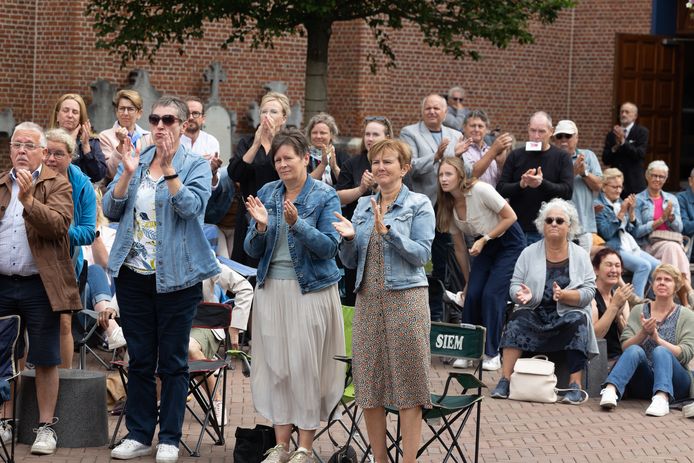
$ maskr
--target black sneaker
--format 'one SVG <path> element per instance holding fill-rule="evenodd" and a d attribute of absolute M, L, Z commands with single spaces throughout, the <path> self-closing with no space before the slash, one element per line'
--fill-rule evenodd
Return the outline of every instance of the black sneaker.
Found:
<path fill-rule="evenodd" d="M 502 377 L 499 381 L 494 389 L 491 394 L 491 397 L 497 399 L 507 399 L 509 396 L 510 387 L 510 383 L 509 379 Z"/>

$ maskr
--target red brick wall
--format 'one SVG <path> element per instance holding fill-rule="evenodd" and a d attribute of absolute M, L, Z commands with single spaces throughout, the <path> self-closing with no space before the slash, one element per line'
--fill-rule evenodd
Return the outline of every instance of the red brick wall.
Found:
<path fill-rule="evenodd" d="M 336 118 L 343 135 L 359 136 L 364 115 L 386 114 L 394 120 L 396 130 L 419 119 L 419 104 L 423 96 L 431 91 L 443 92 L 458 83 L 466 89 L 468 107 L 487 109 L 494 125 L 511 131 L 522 141 L 529 114 L 540 109 L 548 111 L 556 120 L 569 116 L 577 122 L 581 136 L 580 146 L 599 152 L 604 135 L 613 122 L 613 83 L 614 39 L 616 33 L 650 33 L 651 0 L 617 1 L 585 0 L 578 3 L 574 13 L 573 69 L 569 76 L 572 11 L 563 12 L 552 26 L 532 25 L 537 38 L 536 44 L 499 50 L 483 43 L 478 46 L 484 57 L 481 62 L 456 61 L 423 44 L 416 28 L 412 26 L 391 35 L 399 67 L 371 75 L 366 60 L 367 51 L 376 51 L 374 41 L 367 28 L 360 21 L 334 25 L 330 49 L 328 109 Z M 246 133 L 245 112 L 249 102 L 259 98 L 262 84 L 273 79 L 288 82 L 290 100 L 302 102 L 304 88 L 305 40 L 297 37 L 278 40 L 274 50 L 252 50 L 244 43 L 223 51 L 218 47 L 225 37 L 224 23 L 207 26 L 205 39 L 188 43 L 183 58 L 171 47 L 163 47 L 153 65 L 143 62 L 129 64 L 127 69 L 121 71 L 118 59 L 94 48 L 95 39 L 90 22 L 82 15 L 86 1 L 38 0 L 38 12 L 31 3 L 16 0 L 5 0 L 0 18 L 0 44 L 5 62 L 0 71 L 0 108 L 12 107 L 17 121 L 32 119 L 45 126 L 55 98 L 66 92 L 79 92 L 89 101 L 92 94 L 88 85 L 100 77 L 124 87 L 129 70 L 139 67 L 149 70 L 152 84 L 161 91 L 182 95 L 194 94 L 206 99 L 210 86 L 203 81 L 202 73 L 212 61 L 220 61 L 228 78 L 220 87 L 222 103 L 239 114 L 239 132 Z M 0 169 L 8 165 L 7 140 L 0 140 Z M 34 50 L 38 69 L 33 72 Z"/>

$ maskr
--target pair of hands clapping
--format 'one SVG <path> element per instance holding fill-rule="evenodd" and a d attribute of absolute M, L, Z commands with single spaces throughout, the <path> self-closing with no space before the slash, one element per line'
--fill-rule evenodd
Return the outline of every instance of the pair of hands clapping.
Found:
<path fill-rule="evenodd" d="M 521 282 L 520 288 L 516 293 L 516 299 L 523 305 L 528 304 L 532 298 L 532 292 L 528 286 L 522 283 Z M 556 281 L 552 283 L 553 293 L 553 297 L 554 301 L 561 302 L 565 296 L 565 294 L 568 290 L 560 287 Z"/>
<path fill-rule="evenodd" d="M 334 227 L 341 237 L 349 241 L 353 239 L 356 233 L 353 225 L 347 218 L 336 212 L 334 214 L 338 221 L 339 222 L 332 222 Z M 380 206 L 373 197 L 370 199 L 374 218 L 374 227 L 378 234 L 385 235 L 388 231 L 388 230 L 383 221 L 383 214 Z"/>
<path fill-rule="evenodd" d="M 249 195 L 245 204 L 248 212 L 257 223 L 256 228 L 259 232 L 263 233 L 267 230 L 268 220 L 268 214 L 267 210 L 260 199 L 255 196 Z M 293 226 L 296 222 L 298 218 L 298 210 L 291 201 L 285 200 L 283 204 L 284 206 L 284 217 L 288 225 Z"/>
<path fill-rule="evenodd" d="M 125 173 L 133 174 L 139 163 L 140 153 L 138 149 L 134 149 L 130 137 L 126 136 L 120 139 L 117 149 L 121 156 Z M 163 171 L 171 167 L 173 158 L 176 152 L 173 148 L 175 144 L 173 136 L 168 130 L 164 135 L 161 145 L 157 145 L 157 151 L 161 151 L 161 155 L 159 158 L 159 164 Z"/>

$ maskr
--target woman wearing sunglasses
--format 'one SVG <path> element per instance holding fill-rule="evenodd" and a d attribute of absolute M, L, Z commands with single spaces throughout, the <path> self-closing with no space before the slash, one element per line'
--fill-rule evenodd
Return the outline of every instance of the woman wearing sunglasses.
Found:
<path fill-rule="evenodd" d="M 188 371 L 187 360 L 189 336 L 196 307 L 202 298 L 202 281 L 220 272 L 215 257 L 203 232 L 203 217 L 211 189 L 211 172 L 207 160 L 180 147 L 180 138 L 188 118 L 188 106 L 177 97 L 163 96 L 153 107 L 149 119 L 154 145 L 139 153 L 128 136 L 121 139 L 118 150 L 122 158 L 118 171 L 103 200 L 103 212 L 110 220 L 120 222 L 109 258 L 108 271 L 114 276 L 123 329 L 130 356 L 126 423 L 129 433 L 127 438 L 111 452 L 114 459 L 129 459 L 150 454 L 155 428 L 159 420 L 157 462 L 177 462 L 188 387 Z M 158 411 L 155 372 L 161 380 L 161 400 Z"/>
<path fill-rule="evenodd" d="M 595 293 L 595 277 L 589 255 L 585 250 L 571 241 L 580 228 L 576 209 L 571 203 L 562 199 L 556 198 L 542 205 L 535 224 L 543 239 L 525 248 L 516 263 L 509 293 L 516 307 L 507 324 L 501 339 L 502 359 L 502 376 L 492 393 L 493 398 L 507 399 L 513 386 L 510 380 L 516 361 L 524 353 L 550 354 L 564 357 L 560 361 L 566 362 L 570 375 L 570 391 L 563 396 L 561 402 L 578 405 L 585 400 L 580 390 L 582 375 L 588 357 L 598 353 L 597 343 L 591 321 L 592 303 Z"/>

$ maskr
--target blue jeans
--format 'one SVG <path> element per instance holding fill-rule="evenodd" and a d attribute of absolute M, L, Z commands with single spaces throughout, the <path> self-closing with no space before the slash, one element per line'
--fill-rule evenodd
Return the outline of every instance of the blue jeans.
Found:
<path fill-rule="evenodd" d="M 87 288 L 87 309 L 92 310 L 96 304 L 102 301 L 111 301 L 113 293 L 112 292 L 107 275 L 102 267 L 98 265 L 91 265 L 88 267 Z"/>
<path fill-rule="evenodd" d="M 625 268 L 633 273 L 632 282 L 634 289 L 634 293 L 639 297 L 643 299 L 645 288 L 652 273 L 660 263 L 660 261 L 646 252 L 639 250 L 634 253 L 628 252 L 619 252 Z"/>
<path fill-rule="evenodd" d="M 511 278 L 514 270 L 516 261 L 525 246 L 525 237 L 519 225 L 515 222 L 502 236 L 487 243 L 480 254 L 476 257 L 474 265 L 471 269 L 470 280 L 467 289 L 463 312 L 462 321 L 466 323 L 485 326 L 487 330 L 485 349 L 485 355 L 492 357 L 498 355 L 501 336 L 503 328 Z"/>
<path fill-rule="evenodd" d="M 436 278 L 445 283 L 446 272 L 448 255 L 453 252 L 451 237 L 449 233 L 442 233 L 437 230 L 433 241 L 431 250 L 432 270 L 432 277 Z M 430 299 L 429 303 L 432 321 L 442 321 L 443 317 L 443 305 L 442 296 L 436 291 Z"/>
<path fill-rule="evenodd" d="M 202 283 L 197 284 L 189 288 L 168 293 L 156 293 L 155 275 L 139 275 L 123 265 L 115 281 L 119 301 L 121 321 L 130 356 L 126 423 L 129 433 L 128 437 L 142 444 L 151 445 L 157 421 L 157 400 L 155 370 L 161 380 L 161 397 L 159 413 L 159 442 L 178 446 L 180 441 L 188 391 L 188 352 L 189 336 L 197 304 L 202 300 Z"/>
<path fill-rule="evenodd" d="M 673 354 L 666 348 L 662 346 L 656 347 L 652 353 L 652 366 L 649 366 L 646 354 L 642 347 L 638 345 L 632 345 L 624 351 L 606 379 L 604 384 L 614 384 L 620 399 L 627 390 L 629 397 L 640 399 L 650 399 L 659 391 L 667 393 L 670 399 L 678 400 L 689 396 L 691 378 L 689 370 L 682 366 Z"/>

